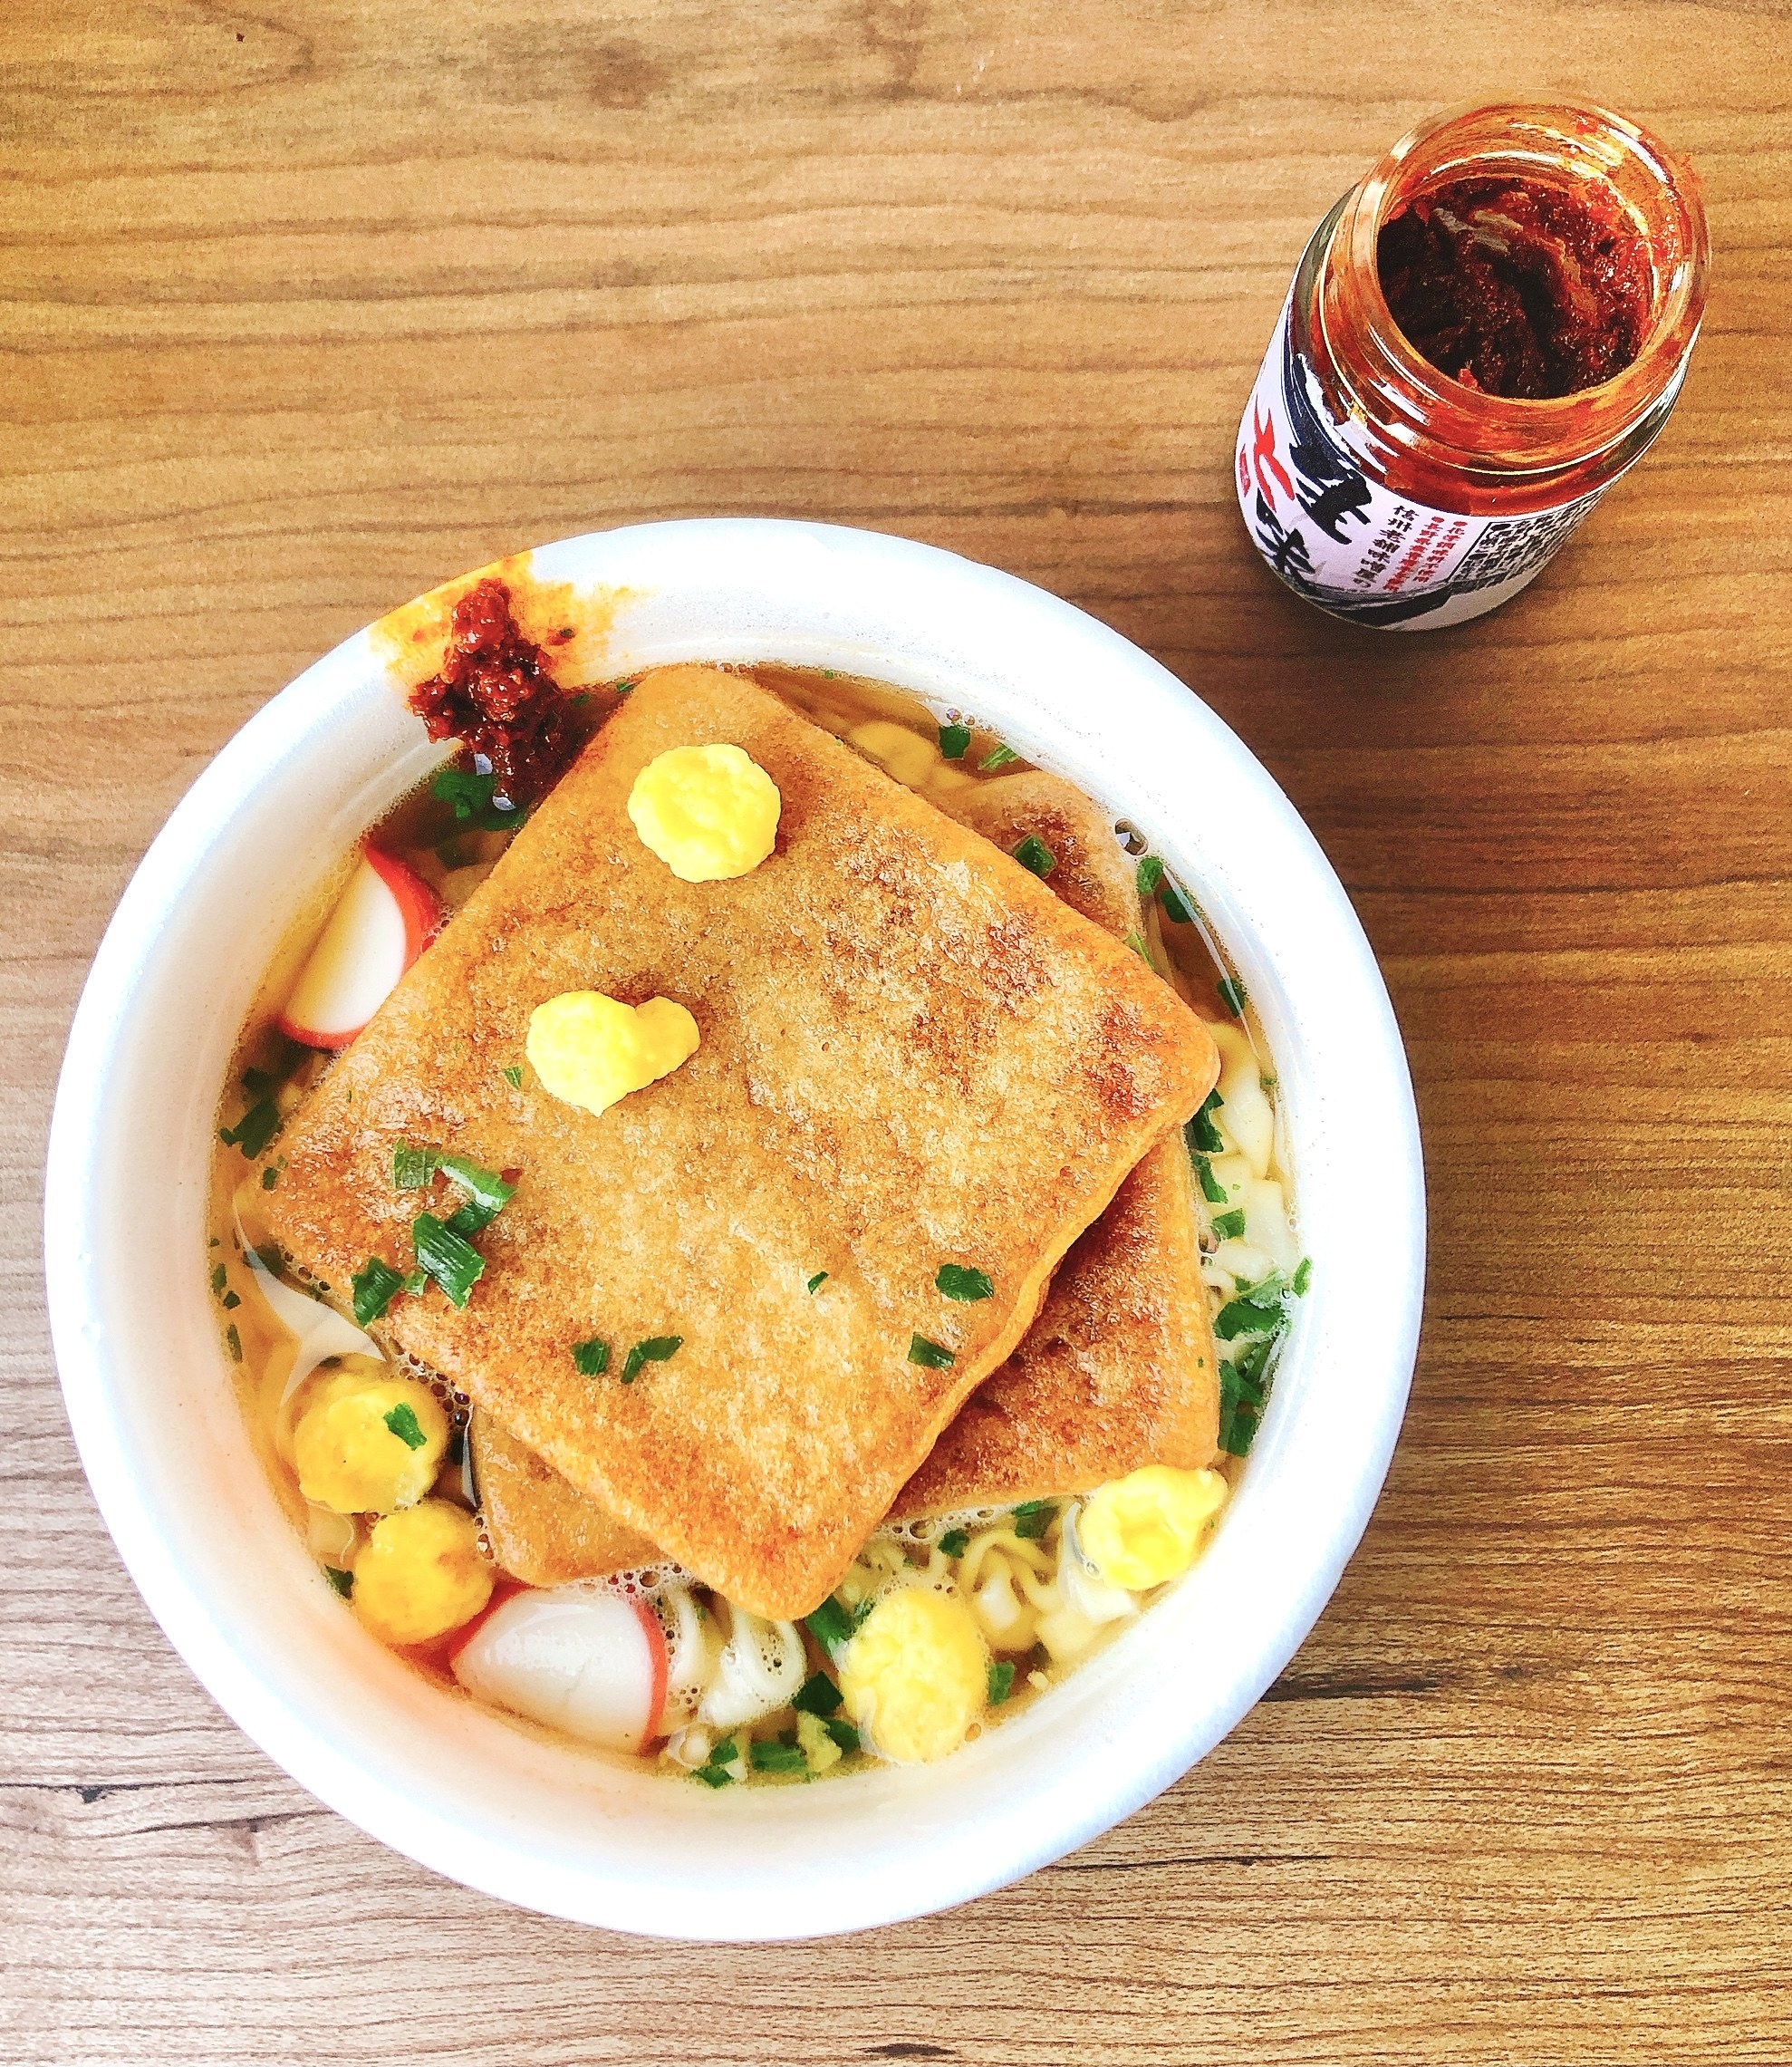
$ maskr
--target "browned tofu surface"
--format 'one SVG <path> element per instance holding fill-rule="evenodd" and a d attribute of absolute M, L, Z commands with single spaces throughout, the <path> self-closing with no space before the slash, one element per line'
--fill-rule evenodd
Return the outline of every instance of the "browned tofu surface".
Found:
<path fill-rule="evenodd" d="M 1199 1267 L 1190 1159 L 1179 1128 L 1149 1151 L 1103 1214 L 1069 1251 L 1033 1325 L 1013 1354 L 968 1399 L 894 1503 L 898 1515 L 1007 1503 L 1045 1495 L 1084 1491 L 1151 1462 L 1195 1469 L 1209 1463 L 1218 1448 L 1219 1405 L 1217 1366 Z M 943 807 L 1009 852 L 1031 834 L 1055 857 L 1047 883 L 1064 901 L 1120 938 L 1143 930 L 1134 862 L 1121 850 L 1111 818 L 1071 785 L 1045 772 L 1028 772 L 953 791 Z"/>
<path fill-rule="evenodd" d="M 602 1503 L 583 1493 L 484 1413 L 475 1412 L 468 1425 L 474 1471 L 484 1521 L 496 1560 L 504 1570 L 529 1584 L 544 1588 L 652 1563 L 660 1556 L 652 1541 L 616 1520 Z"/>
<path fill-rule="evenodd" d="M 648 676 L 286 1128 L 270 1222 L 301 1264 L 340 1288 L 371 1253 L 409 1268 L 409 1223 L 424 1197 L 392 1186 L 393 1144 L 428 1141 L 520 1176 L 515 1198 L 478 1240 L 487 1268 L 463 1311 L 434 1289 L 394 1302 L 385 1331 L 618 1519 L 743 1606 L 782 1618 L 823 1599 L 970 1390 L 1009 1354 L 1032 1320 L 1053 1269 L 1153 1142 L 1195 1110 L 1218 1061 L 1201 1022 L 1132 954 L 1027 873 L 742 677 L 686 666 Z M 745 878 L 686 885 L 641 844 L 624 809 L 636 774 L 671 746 L 737 743 L 774 778 L 784 799 L 776 853 Z M 522 1060 L 529 1012 L 547 997 L 588 988 L 635 1003 L 660 994 L 688 1006 L 702 1032 L 698 1052 L 669 1077 L 596 1116 L 503 1074 Z M 947 1261 L 988 1272 L 996 1296 L 968 1305 L 942 1298 L 933 1278 Z M 619 1375 L 631 1343 L 676 1334 L 681 1347 L 624 1386 Z M 613 1349 L 604 1378 L 580 1375 L 572 1345 L 598 1337 Z M 917 1337 L 951 1354 L 945 1369 L 910 1361 Z"/>

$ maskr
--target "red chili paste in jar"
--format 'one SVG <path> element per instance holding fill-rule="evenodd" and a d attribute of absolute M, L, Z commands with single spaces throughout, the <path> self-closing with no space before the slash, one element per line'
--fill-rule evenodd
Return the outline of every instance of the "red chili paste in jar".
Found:
<path fill-rule="evenodd" d="M 1611 190 L 1592 180 L 1572 189 L 1539 181 L 1468 177 L 1415 197 L 1383 225 L 1377 241 L 1377 272 L 1390 312 L 1405 337 L 1431 363 L 1466 386 L 1508 399 L 1542 399 L 1568 395 L 1613 379 L 1635 359 L 1646 334 L 1654 297 L 1649 241 Z"/>
<path fill-rule="evenodd" d="M 416 687 L 408 700 L 433 739 L 456 738 L 489 764 L 497 794 L 520 807 L 532 804 L 547 791 L 573 758 L 583 740 L 564 698 L 544 665 L 544 649 L 523 634 L 515 620 L 510 592 L 502 581 L 489 577 L 476 584 L 454 606 L 448 646 L 440 673 Z"/>

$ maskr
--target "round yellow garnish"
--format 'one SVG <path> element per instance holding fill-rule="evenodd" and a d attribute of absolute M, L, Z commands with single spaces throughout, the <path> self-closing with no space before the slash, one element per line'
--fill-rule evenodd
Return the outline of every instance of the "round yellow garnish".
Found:
<path fill-rule="evenodd" d="M 781 807 L 780 793 L 769 776 L 737 746 L 716 744 L 673 749 L 655 758 L 637 777 L 628 800 L 628 813 L 644 844 L 682 881 L 693 883 L 737 877 L 749 873 L 773 852 Z"/>
<path fill-rule="evenodd" d="M 392 1644 L 411 1645 L 426 1642 L 462 1625 L 484 1608 L 493 1589 L 493 1570 L 479 1550 L 477 1527 L 471 1515 L 448 1502 L 433 1499 L 381 1519 L 354 1562 L 352 1603 L 371 1632 Z"/>
<path fill-rule="evenodd" d="M 525 1044 L 527 1058 L 547 1092 L 596 1114 L 679 1067 L 699 1046 L 698 1026 L 686 1007 L 662 998 L 650 999 L 637 1009 L 596 991 L 568 992 L 547 1000 L 532 1012 Z"/>
<path fill-rule="evenodd" d="M 1110 1584 L 1133 1591 L 1154 1587 L 1183 1573 L 1193 1562 L 1207 1528 L 1228 1497 L 1227 1481 L 1213 1470 L 1189 1471 L 1152 1463 L 1100 1487 L 1083 1503 L 1076 1531 L 1083 1551 Z"/>
<path fill-rule="evenodd" d="M 840 1686 L 848 1712 L 882 1755 L 899 1763 L 931 1763 L 955 1751 L 987 1705 L 989 1654 L 969 1608 L 959 1599 L 923 1587 L 906 1587 L 880 1599 L 841 1659 Z"/>
<path fill-rule="evenodd" d="M 384 1512 L 414 1505 L 429 1490 L 436 1477 L 449 1435 L 448 1417 L 432 1392 L 418 1381 L 396 1376 L 369 1379 L 357 1372 L 344 1372 L 320 1390 L 294 1429 L 293 1450 L 301 1489 L 309 1501 L 340 1513 Z"/>

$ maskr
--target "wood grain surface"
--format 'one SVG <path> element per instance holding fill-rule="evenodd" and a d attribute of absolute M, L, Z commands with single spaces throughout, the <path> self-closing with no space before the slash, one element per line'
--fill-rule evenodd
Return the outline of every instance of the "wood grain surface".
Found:
<path fill-rule="evenodd" d="M 1788 662 L 1792 72 L 1786 9 L 1757 4 L 1251 5 L 975 0 L 16 0 L 0 9 L 0 639 L 5 698 L 4 1399 L 8 1582 L 0 1593 L 0 2060 L 15 2062 L 970 2063 L 1783 2062 L 1792 2057 L 1792 1637 L 1786 1563 L 1792 1518 Z M 1243 733 L 1302 809 L 1349 886 L 1383 962 L 1411 1049 L 1429 1151 L 1433 1247 L 1426 1333 L 1407 1431 L 1379 1512 L 1327 1614 L 1271 1695 L 1200 1769 L 1086 1851 L 968 1909 L 843 1943 L 717 1951 L 593 1933 L 508 1910 L 413 1868 L 315 1805 L 222 1718 L 155 1628 L 111 1550 L 67 1435 L 43 1319 L 37 1225 L 50 1094 L 83 970 L 130 869 L 199 766 L 301 666 L 395 602 L 511 548 L 612 522 L 715 511 L 817 517 L 917 536 L 998 564 L 1075 599 L 1159 656 Z M 1338 628 L 1278 590 L 1247 546 L 1228 478 L 1230 435 L 1300 246 L 1325 208 L 1400 130 L 1437 105 L 1521 93 L 1595 96 L 1655 126 L 1702 169 L 1717 252 L 1709 319 L 1680 409 L 1656 449 L 1527 595 L 1459 632 L 1394 637 Z M 1365 1141 L 1364 1265 L 1373 1267 L 1373 1144 Z"/>

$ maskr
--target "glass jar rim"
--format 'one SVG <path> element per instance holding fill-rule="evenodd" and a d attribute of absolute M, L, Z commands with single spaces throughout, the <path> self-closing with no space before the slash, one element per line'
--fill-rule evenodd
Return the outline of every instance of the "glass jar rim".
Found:
<path fill-rule="evenodd" d="M 1476 103 L 1444 111 L 1420 123 L 1396 142 L 1348 198 L 1337 241 L 1362 304 L 1363 341 L 1377 397 L 1429 444 L 1483 456 L 1490 444 L 1556 451 L 1569 444 L 1592 452 L 1626 439 L 1672 390 L 1703 314 L 1710 241 L 1697 175 L 1639 125 L 1594 103 Z M 1452 177 L 1484 176 L 1492 169 L 1559 183 L 1566 163 L 1607 181 L 1633 209 L 1643 194 L 1654 198 L 1656 217 L 1644 224 L 1661 281 L 1649 330 L 1634 360 L 1606 381 L 1557 398 L 1510 398 L 1464 386 L 1423 357 L 1401 331 L 1382 290 L 1376 251 L 1382 227 L 1410 197 Z"/>

